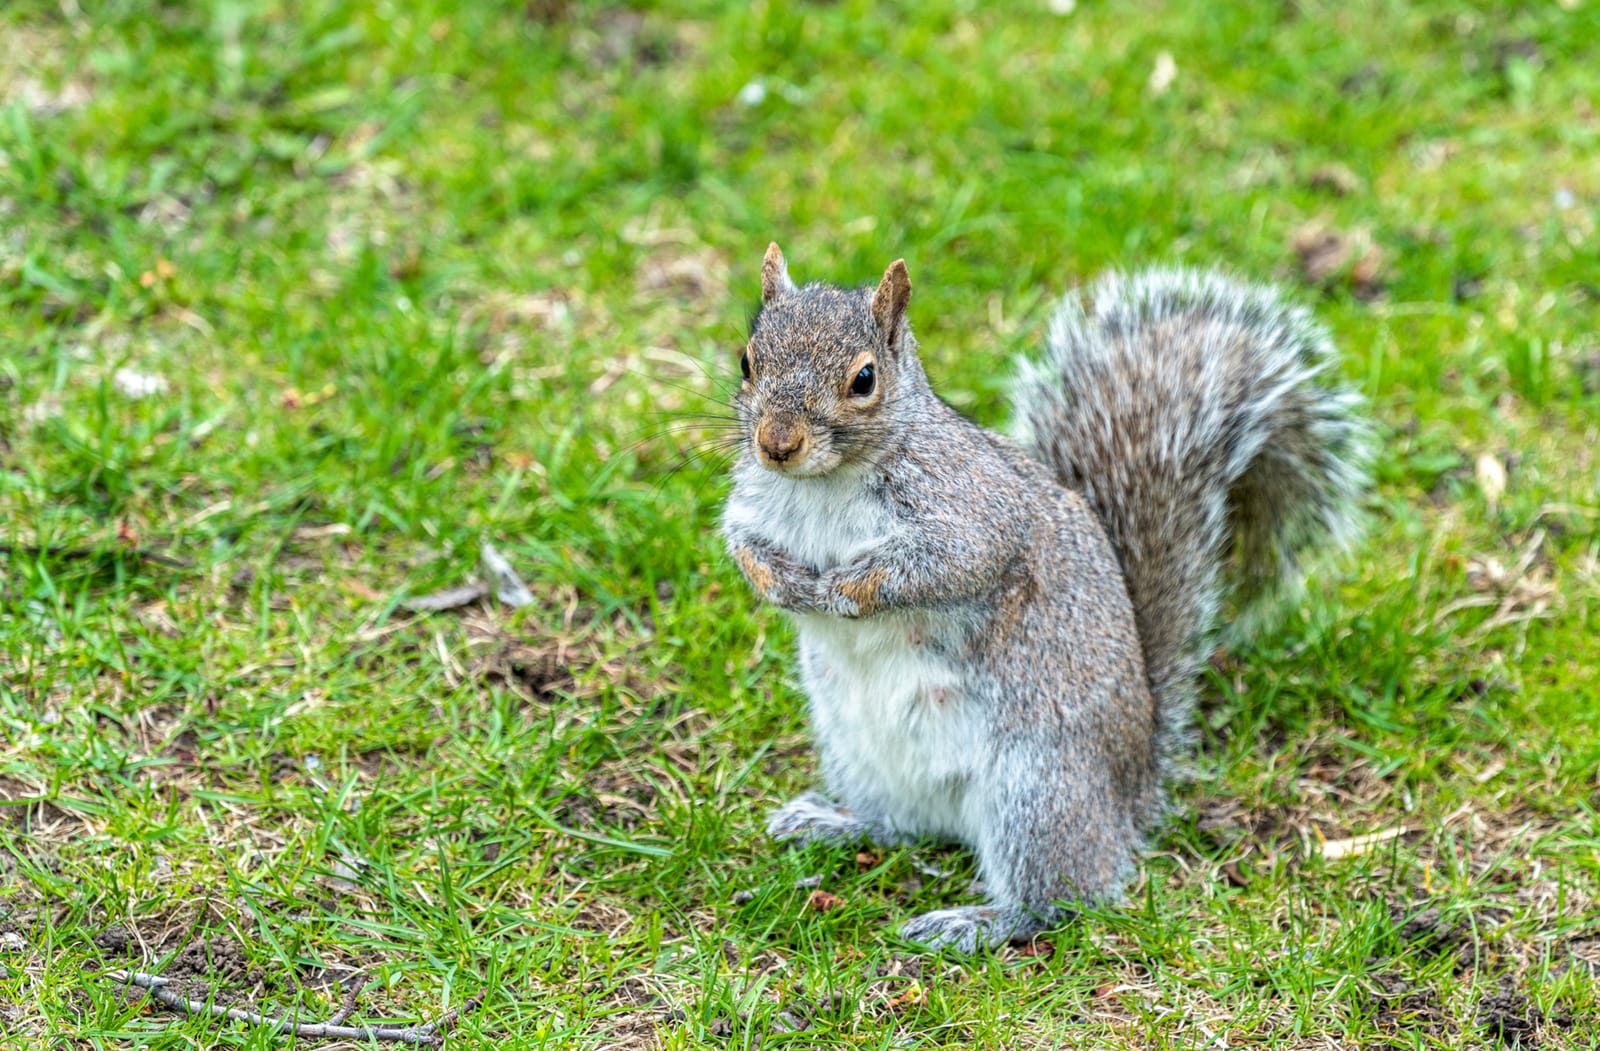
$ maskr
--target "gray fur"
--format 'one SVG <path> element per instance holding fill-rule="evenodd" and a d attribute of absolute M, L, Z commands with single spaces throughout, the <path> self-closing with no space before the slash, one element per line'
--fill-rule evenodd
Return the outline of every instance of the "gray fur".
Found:
<path fill-rule="evenodd" d="M 1305 554 L 1345 545 L 1354 533 L 1354 512 L 1365 484 L 1369 429 L 1356 413 L 1360 398 L 1330 375 L 1337 358 L 1326 333 L 1304 309 L 1285 304 L 1272 289 L 1242 284 L 1215 273 L 1165 269 L 1103 276 L 1087 293 L 1093 307 L 1086 312 L 1080 295 L 1067 296 L 1050 325 L 1044 361 L 1024 364 L 1014 393 L 1017 438 L 1065 484 L 1085 494 L 1122 557 L 1161 719 L 1161 752 L 1174 756 L 1185 742 L 1199 666 L 1208 658 L 1220 608 L 1229 597 L 1239 617 L 1297 582 Z"/>
<path fill-rule="evenodd" d="M 1034 934 L 1061 919 L 1065 901 L 1113 898 L 1132 874 L 1144 833 L 1161 812 L 1164 756 L 1181 736 L 1222 595 L 1225 564 L 1239 562 L 1245 598 L 1292 574 L 1308 544 L 1343 532 L 1359 486 L 1362 436 L 1348 393 L 1327 384 L 1328 344 L 1305 316 L 1259 291 L 1214 278 L 1160 272 L 1096 285 L 1093 315 L 1069 299 L 1053 326 L 1046 360 L 1026 368 L 1017 390 L 1021 447 L 964 419 L 932 394 L 901 310 L 910 289 L 900 262 L 875 290 L 792 285 L 775 245 L 764 264 L 763 303 L 747 348 L 753 372 L 737 396 L 744 445 L 722 525 L 730 551 L 760 595 L 795 616 L 801 668 L 830 798 L 810 792 L 779 809 L 768 824 L 772 835 L 810 842 L 956 840 L 976 850 L 990 904 L 928 913 L 904 926 L 909 939 L 967 951 Z M 870 397 L 851 393 L 863 361 L 877 373 Z M 784 436 L 778 460 L 758 437 L 769 432 Z"/>

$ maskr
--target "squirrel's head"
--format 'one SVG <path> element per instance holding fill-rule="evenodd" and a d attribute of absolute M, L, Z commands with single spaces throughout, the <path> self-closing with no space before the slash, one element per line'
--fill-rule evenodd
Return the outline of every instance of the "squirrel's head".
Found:
<path fill-rule="evenodd" d="M 745 447 L 764 468 L 792 477 L 823 476 L 842 466 L 871 461 L 897 429 L 896 414 L 910 410 L 909 400 L 895 396 L 907 386 L 924 383 L 906 316 L 911 287 L 904 260 L 895 260 L 876 288 L 843 289 L 819 283 L 797 287 L 789 277 L 783 255 L 775 243 L 768 247 L 761 270 L 762 303 L 740 362 L 743 381 L 736 399 Z"/>

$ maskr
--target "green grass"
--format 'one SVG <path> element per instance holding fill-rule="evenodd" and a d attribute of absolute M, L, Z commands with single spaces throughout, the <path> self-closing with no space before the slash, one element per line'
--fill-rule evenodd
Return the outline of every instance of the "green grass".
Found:
<path fill-rule="evenodd" d="M 369 975 L 361 1016 L 415 1021 L 488 990 L 450 1042 L 457 1047 L 1600 1047 L 1600 457 L 1600 5 L 1335 2 L 1129 5 L 807 4 L 598 6 L 579 2 L 11 0 L 0 9 L 0 588 L 0 1044 L 33 1047 L 283 1046 L 265 1029 L 178 1017 L 122 994 L 101 972 L 129 966 L 205 980 L 218 1001 L 327 1016 L 352 968 Z M 1331 326 L 1382 430 L 1369 537 L 1273 628 L 1214 662 L 1191 779 L 1124 903 L 1076 917 L 1038 947 L 974 960 L 920 957 L 891 933 L 913 911 L 970 900 L 971 858 L 959 851 L 780 850 L 759 832 L 765 810 L 815 777 L 783 618 L 755 606 L 715 537 L 723 479 L 714 414 L 733 377 L 764 247 L 775 238 L 800 280 L 870 281 L 903 254 L 917 290 L 911 313 L 937 388 L 981 421 L 1000 424 L 1012 358 L 1036 345 L 1054 296 L 1108 266 L 1180 261 L 1281 282 Z M 466 580 L 487 540 L 513 561 L 538 601 L 416 616 L 398 601 Z M 1310 273 L 1295 248 L 1321 227 L 1349 249 L 1326 273 Z M 1353 857 L 1326 857 L 1324 843 L 1401 828 L 1406 833 Z M 129 373 L 161 379 L 162 393 L 129 397 Z M 1178 71 L 1163 93 L 1149 81 L 1162 51 Z M 840 906 L 811 907 L 814 878 Z"/>

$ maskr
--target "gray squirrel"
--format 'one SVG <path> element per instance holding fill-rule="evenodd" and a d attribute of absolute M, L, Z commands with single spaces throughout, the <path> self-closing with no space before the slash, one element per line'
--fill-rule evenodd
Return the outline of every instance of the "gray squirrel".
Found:
<path fill-rule="evenodd" d="M 1013 441 L 970 422 L 932 392 L 906 318 L 911 286 L 903 259 L 891 264 L 876 289 L 793 284 L 777 244 L 768 247 L 736 405 L 742 442 L 722 523 L 728 550 L 760 597 L 794 616 L 800 669 L 829 796 L 808 791 L 771 814 L 771 835 L 803 842 L 956 841 L 975 850 L 989 903 L 927 912 L 901 927 L 907 940 L 967 952 L 1029 937 L 1060 922 L 1071 901 L 1113 899 L 1131 876 L 1144 836 L 1165 810 L 1163 780 L 1185 741 L 1199 673 L 1212 649 L 1223 604 L 1242 612 L 1298 578 L 1303 555 L 1348 539 L 1364 484 L 1368 437 L 1356 394 L 1336 380 L 1332 345 L 1307 312 L 1262 289 L 1212 274 L 1168 269 L 1105 277 L 1054 314 L 1042 360 L 1023 364 L 1014 393 L 1017 436 Z"/>

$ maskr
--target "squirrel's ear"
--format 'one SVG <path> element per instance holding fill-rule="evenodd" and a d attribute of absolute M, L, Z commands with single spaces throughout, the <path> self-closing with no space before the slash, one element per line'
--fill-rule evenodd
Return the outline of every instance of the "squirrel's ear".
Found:
<path fill-rule="evenodd" d="M 770 304 L 778 295 L 794 291 L 796 287 L 788 275 L 786 261 L 777 244 L 774 242 L 769 245 L 762 263 L 761 273 L 763 305 Z"/>
<path fill-rule="evenodd" d="M 890 350 L 898 350 L 904 334 L 906 312 L 911 292 L 911 286 L 905 260 L 899 259 L 890 265 L 874 295 L 871 306 L 871 312 L 880 329 L 884 334 Z"/>

